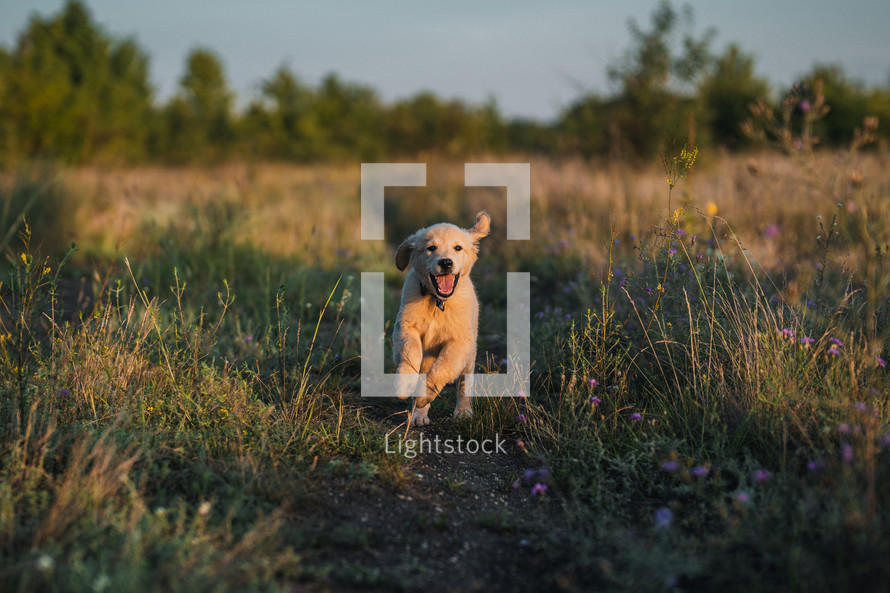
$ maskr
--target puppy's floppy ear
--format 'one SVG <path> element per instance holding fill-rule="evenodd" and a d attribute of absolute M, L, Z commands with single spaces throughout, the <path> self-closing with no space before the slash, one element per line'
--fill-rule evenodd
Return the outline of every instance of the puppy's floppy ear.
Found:
<path fill-rule="evenodd" d="M 395 263 L 399 271 L 404 271 L 410 262 L 411 253 L 417 245 L 417 232 L 404 240 L 402 244 L 398 248 L 395 255 Z"/>
<path fill-rule="evenodd" d="M 478 242 L 482 238 L 488 235 L 490 230 L 490 225 L 491 219 L 487 212 L 481 210 L 476 217 L 475 225 L 470 229 L 468 229 L 468 233 L 472 236 L 474 242 Z"/>

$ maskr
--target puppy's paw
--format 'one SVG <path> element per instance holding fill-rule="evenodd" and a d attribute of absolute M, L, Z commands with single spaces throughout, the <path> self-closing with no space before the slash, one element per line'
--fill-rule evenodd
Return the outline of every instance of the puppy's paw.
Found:
<path fill-rule="evenodd" d="M 430 406 L 427 405 L 422 407 L 415 407 L 411 415 L 409 422 L 409 426 L 427 426 L 430 422 L 428 415 Z"/>
<path fill-rule="evenodd" d="M 472 407 L 468 408 L 455 408 L 454 413 L 453 411 L 453 416 L 458 419 L 467 419 L 472 418 L 473 414 Z"/>

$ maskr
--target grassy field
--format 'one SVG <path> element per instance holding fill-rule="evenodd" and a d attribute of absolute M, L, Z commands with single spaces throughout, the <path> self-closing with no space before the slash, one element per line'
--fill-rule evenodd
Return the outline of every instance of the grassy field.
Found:
<path fill-rule="evenodd" d="M 890 404 L 885 364 L 890 296 L 890 174 L 885 153 L 676 154 L 650 165 L 532 160 L 532 240 L 506 241 L 504 192 L 463 186 L 463 163 L 429 161 L 426 188 L 387 189 L 387 241 L 360 241 L 359 166 L 244 164 L 207 169 L 56 169 L 38 166 L 0 175 L 4 251 L 0 348 L 0 589 L 12 591 L 354 591 L 358 590 L 883 591 L 890 575 Z M 386 272 L 388 328 L 396 314 L 401 278 L 392 262 L 394 247 L 415 228 L 444 219 L 467 227 L 483 207 L 494 219 L 474 274 L 483 309 L 478 366 L 485 373 L 504 369 L 505 271 L 529 271 L 532 276 L 532 390 L 526 397 L 478 401 L 472 420 L 452 421 L 453 389 L 434 403 L 427 437 L 504 438 L 507 454 L 400 457 L 386 451 L 403 431 L 404 402 L 361 400 L 359 393 L 359 273 Z"/>

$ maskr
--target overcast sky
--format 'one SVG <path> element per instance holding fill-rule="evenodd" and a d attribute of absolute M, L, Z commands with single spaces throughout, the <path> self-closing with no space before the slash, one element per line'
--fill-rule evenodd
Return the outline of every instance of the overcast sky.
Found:
<path fill-rule="evenodd" d="M 345 80 L 372 85 L 386 101 L 410 96 L 421 90 L 431 90 L 443 97 L 459 97 L 478 104 L 493 96 L 506 115 L 550 119 L 585 90 L 608 94 L 612 89 L 604 71 L 629 45 L 628 20 L 634 18 L 645 30 L 658 0 L 531 2 L 518 0 L 426 2 L 411 0 L 387 2 L 262 0 L 253 2 L 226 0 L 86 0 L 95 20 L 114 36 L 134 36 L 151 56 L 151 78 L 162 100 L 175 90 L 188 50 L 196 46 L 211 47 L 222 57 L 231 86 L 243 104 L 278 66 L 286 63 L 306 82 L 316 84 L 326 72 L 336 72 Z M 788 85 L 818 62 L 841 64 L 849 77 L 871 84 L 887 85 L 890 78 L 890 0 L 807 1 L 763 0 L 693 0 L 696 35 L 713 26 L 718 31 L 713 47 L 720 52 L 732 41 L 756 56 L 756 70 L 776 87 Z M 32 14 L 50 15 L 60 10 L 65 0 L 3 0 L 0 10 L 0 44 L 11 48 Z"/>

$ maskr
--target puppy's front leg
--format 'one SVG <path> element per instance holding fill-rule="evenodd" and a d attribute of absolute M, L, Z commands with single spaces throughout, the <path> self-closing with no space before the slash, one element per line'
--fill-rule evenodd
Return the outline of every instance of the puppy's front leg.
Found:
<path fill-rule="evenodd" d="M 417 407 L 429 405 L 447 384 L 456 380 L 466 364 L 466 350 L 460 344 L 450 343 L 445 345 L 427 373 L 426 378 L 427 395 L 417 398 Z"/>
<path fill-rule="evenodd" d="M 463 370 L 463 374 L 460 378 L 458 384 L 456 405 L 453 416 L 460 418 L 467 418 L 472 416 L 472 398 L 474 385 L 473 372 L 473 365 L 469 365 Z"/>
<path fill-rule="evenodd" d="M 419 377 L 416 375 L 420 373 L 422 358 L 422 345 L 418 332 L 402 329 L 399 325 L 394 332 L 394 360 L 398 376 L 396 380 L 396 396 L 401 399 L 405 399 L 415 394 Z"/>

